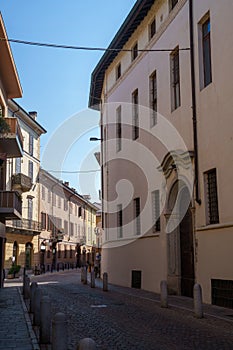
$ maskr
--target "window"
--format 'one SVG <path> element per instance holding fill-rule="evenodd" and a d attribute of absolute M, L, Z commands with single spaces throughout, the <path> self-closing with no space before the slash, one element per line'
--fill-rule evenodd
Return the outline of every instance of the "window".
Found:
<path fill-rule="evenodd" d="M 91 239 L 91 227 L 88 227 L 88 240 L 90 243 Z"/>
<path fill-rule="evenodd" d="M 58 196 L 58 208 L 61 208 L 61 198 L 62 197 Z"/>
<path fill-rule="evenodd" d="M 122 238 L 123 236 L 123 217 L 122 208 L 122 204 L 118 204 L 120 205 L 117 205 L 117 224 L 118 238 Z"/>
<path fill-rule="evenodd" d="M 177 109 L 180 105 L 180 80 L 179 61 L 179 48 L 176 48 L 172 53 L 170 57 L 171 69 L 171 98 L 172 110 L 173 110 Z"/>
<path fill-rule="evenodd" d="M 172 11 L 172 10 L 176 5 L 178 2 L 178 0 L 169 0 L 169 10 Z"/>
<path fill-rule="evenodd" d="M 55 206 L 56 206 L 56 194 L 54 193 L 52 193 L 52 205 Z"/>
<path fill-rule="evenodd" d="M 33 140 L 34 142 L 33 137 L 30 133 L 29 136 L 29 153 L 32 157 L 33 155 Z"/>
<path fill-rule="evenodd" d="M 216 169 L 212 169 L 204 174 L 205 185 L 206 199 L 207 222 L 207 224 L 214 224 L 219 223 L 218 199 L 217 188 L 217 182 Z"/>
<path fill-rule="evenodd" d="M 156 70 L 150 77 L 149 81 L 150 87 L 150 104 L 151 122 L 151 127 L 153 127 L 157 122 L 157 79 Z"/>
<path fill-rule="evenodd" d="M 135 233 L 136 235 L 140 235 L 141 231 L 140 216 L 140 199 L 139 197 L 134 199 L 134 210 L 135 226 Z"/>
<path fill-rule="evenodd" d="M 31 179 L 33 183 L 33 162 L 29 160 L 28 167 L 28 175 Z"/>
<path fill-rule="evenodd" d="M 32 198 L 28 198 L 28 220 L 30 220 L 31 222 L 33 215 L 33 205 Z"/>
<path fill-rule="evenodd" d="M 152 192 L 152 216 L 153 226 L 154 232 L 159 232 L 160 230 L 160 203 L 159 190 L 156 190 Z"/>
<path fill-rule="evenodd" d="M 48 247 L 47 254 L 47 258 L 50 259 L 50 253 L 51 253 L 49 248 Z"/>
<path fill-rule="evenodd" d="M 68 221 L 66 220 L 64 220 L 64 234 L 68 234 Z"/>
<path fill-rule="evenodd" d="M 132 110 L 133 118 L 132 122 L 133 128 L 132 132 L 133 134 L 133 140 L 136 140 L 139 136 L 139 116 L 138 99 L 138 90 L 135 90 L 132 95 Z"/>
<path fill-rule="evenodd" d="M 46 213 L 41 212 L 41 228 L 42 230 L 46 230 Z"/>
<path fill-rule="evenodd" d="M 17 174 L 21 173 L 21 158 L 16 158 L 15 161 L 15 173 Z"/>
<path fill-rule="evenodd" d="M 41 195 L 43 200 L 45 200 L 45 188 L 42 184 L 41 191 Z"/>
<path fill-rule="evenodd" d="M 47 224 L 48 226 L 47 227 L 48 231 L 52 231 L 53 227 L 53 223 L 52 218 L 50 215 L 47 215 Z"/>
<path fill-rule="evenodd" d="M 116 80 L 118 80 L 121 76 L 121 63 L 119 63 L 116 68 Z"/>
<path fill-rule="evenodd" d="M 133 47 L 132 50 L 131 55 L 132 61 L 134 61 L 138 55 L 138 43 L 136 42 Z"/>
<path fill-rule="evenodd" d="M 78 207 L 78 217 L 81 217 L 82 215 L 82 207 L 80 207 L 82 206 Z"/>
<path fill-rule="evenodd" d="M 212 82 L 212 78 L 211 59 L 211 48 L 210 29 L 211 29 L 210 24 L 210 18 L 208 18 L 202 25 L 202 41 L 203 61 L 203 66 L 204 84 L 204 88 Z"/>
<path fill-rule="evenodd" d="M 64 211 L 67 211 L 68 209 L 68 202 L 64 197 Z"/>
<path fill-rule="evenodd" d="M 156 19 L 154 18 L 150 24 L 149 27 L 149 40 L 151 40 L 155 34 L 156 32 Z"/>
<path fill-rule="evenodd" d="M 48 203 L 51 203 L 51 192 L 48 188 Z"/>
<path fill-rule="evenodd" d="M 72 223 L 70 223 L 70 236 L 73 237 L 74 235 L 74 224 Z"/>
<path fill-rule="evenodd" d="M 116 111 L 116 148 L 117 152 L 121 150 L 122 141 L 121 137 L 122 139 L 122 133 L 121 116 L 121 106 L 119 106 Z"/>

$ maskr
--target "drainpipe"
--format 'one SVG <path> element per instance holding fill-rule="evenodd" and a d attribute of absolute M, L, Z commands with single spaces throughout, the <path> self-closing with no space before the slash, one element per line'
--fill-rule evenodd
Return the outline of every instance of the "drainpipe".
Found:
<path fill-rule="evenodd" d="M 199 193 L 199 168 L 198 149 L 197 128 L 197 122 L 196 101 L 196 93 L 195 86 L 196 88 L 195 77 L 195 71 L 194 50 L 194 43 L 193 22 L 193 0 L 189 0 L 189 15 L 190 37 L 190 51 L 191 73 L 191 79 L 192 101 L 192 111 L 193 127 L 193 131 L 194 153 L 194 161 L 195 181 L 194 179 L 195 185 L 195 200 L 200 206 L 201 202 L 201 201 Z"/>

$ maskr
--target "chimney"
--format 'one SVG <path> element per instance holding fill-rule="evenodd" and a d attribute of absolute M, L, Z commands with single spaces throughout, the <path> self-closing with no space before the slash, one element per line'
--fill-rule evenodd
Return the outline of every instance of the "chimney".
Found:
<path fill-rule="evenodd" d="M 67 181 L 65 181 L 64 184 L 65 185 L 68 187 L 69 187 L 69 182 Z"/>
<path fill-rule="evenodd" d="M 30 111 L 29 114 L 35 121 L 37 118 L 37 112 L 35 111 Z"/>

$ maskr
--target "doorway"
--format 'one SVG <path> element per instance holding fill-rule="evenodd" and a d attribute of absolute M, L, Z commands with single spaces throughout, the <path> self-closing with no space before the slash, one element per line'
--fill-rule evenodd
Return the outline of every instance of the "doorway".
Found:
<path fill-rule="evenodd" d="M 180 207 L 181 220 L 179 225 L 180 247 L 180 265 L 181 285 L 180 284 L 181 291 L 181 295 L 187 296 L 189 297 L 193 297 L 194 275 L 194 258 L 193 235 L 193 228 L 191 207 L 190 198 L 187 187 L 184 187 L 181 192 Z"/>
<path fill-rule="evenodd" d="M 168 204 L 168 212 L 169 210 L 168 220 L 172 223 L 174 228 L 167 234 L 168 254 L 168 283 L 171 294 L 172 293 L 178 294 L 189 297 L 193 297 L 193 288 L 195 279 L 194 264 L 194 255 L 193 232 L 193 226 L 191 206 L 191 195 L 189 189 L 183 181 L 176 181 L 172 187 L 169 195 Z"/>

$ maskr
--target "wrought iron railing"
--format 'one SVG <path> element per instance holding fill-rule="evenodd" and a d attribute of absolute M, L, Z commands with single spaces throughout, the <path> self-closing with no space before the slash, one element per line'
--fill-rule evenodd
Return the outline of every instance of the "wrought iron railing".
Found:
<path fill-rule="evenodd" d="M 41 223 L 33 220 L 25 219 L 24 218 L 20 220 L 10 220 L 6 222 L 6 226 L 9 226 L 15 228 L 27 230 L 37 231 L 41 231 Z"/>

